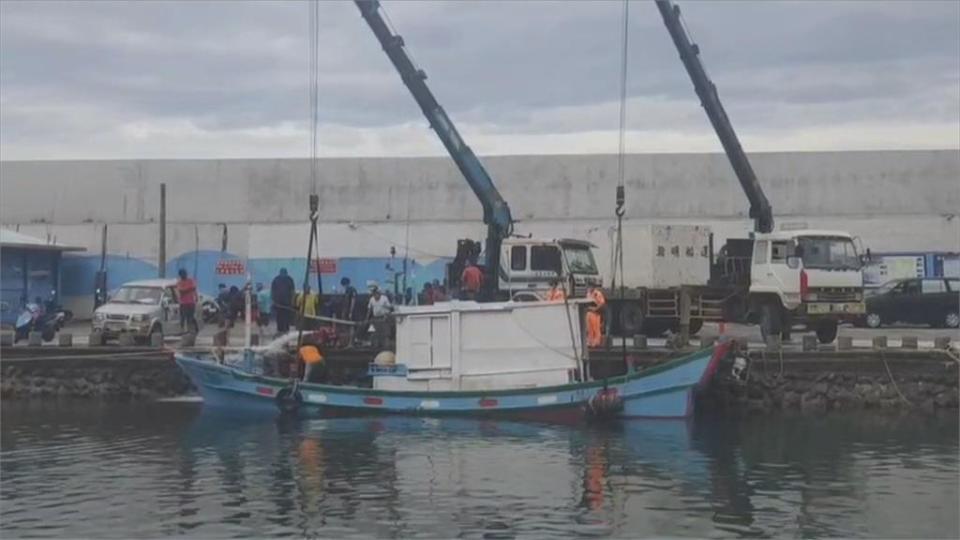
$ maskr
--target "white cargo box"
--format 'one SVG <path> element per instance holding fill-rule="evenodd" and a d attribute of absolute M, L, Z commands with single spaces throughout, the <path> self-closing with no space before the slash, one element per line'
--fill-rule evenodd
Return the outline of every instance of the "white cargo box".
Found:
<path fill-rule="evenodd" d="M 630 225 L 624 224 L 624 263 L 625 283 L 628 287 L 667 288 L 685 285 L 707 285 L 710 273 L 710 231 L 709 227 L 690 225 Z"/>

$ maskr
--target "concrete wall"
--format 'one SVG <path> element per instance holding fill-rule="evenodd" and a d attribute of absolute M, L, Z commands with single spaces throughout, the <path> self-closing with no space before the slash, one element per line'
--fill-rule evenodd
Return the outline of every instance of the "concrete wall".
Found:
<path fill-rule="evenodd" d="M 168 183 L 168 259 L 192 271 L 202 253 L 264 261 L 257 279 L 268 280 L 279 265 L 288 265 L 306 256 L 308 197 L 312 190 L 308 159 L 269 160 L 181 160 L 0 162 L 0 223 L 29 234 L 87 247 L 88 253 L 76 260 L 77 284 L 66 282 L 64 288 L 86 291 L 86 267 L 99 263 L 102 223 L 108 223 L 108 252 L 118 280 L 156 272 L 159 183 Z M 848 230 L 876 251 L 960 251 L 960 151 L 811 152 L 758 154 L 751 157 L 779 222 L 807 222 L 811 227 Z M 355 281 L 386 279 L 391 245 L 401 258 L 407 245 L 411 256 L 426 265 L 453 253 L 456 238 L 483 236 L 480 206 L 449 158 L 343 158 L 321 160 L 317 188 L 321 203 L 321 252 L 326 256 L 364 261 L 370 275 L 352 276 Z M 588 238 L 599 246 L 598 263 L 607 271 L 616 181 L 616 155 L 564 156 L 501 156 L 482 159 L 518 219 L 517 232 L 539 236 Z M 711 226 L 719 241 L 744 234 L 751 228 L 746 200 L 723 154 L 645 154 L 627 156 L 627 227 L 651 223 L 690 223 Z M 201 281 L 214 284 L 217 276 Z"/>

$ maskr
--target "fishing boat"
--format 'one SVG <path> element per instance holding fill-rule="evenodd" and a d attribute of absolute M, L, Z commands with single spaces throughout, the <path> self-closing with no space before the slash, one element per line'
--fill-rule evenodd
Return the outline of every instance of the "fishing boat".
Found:
<path fill-rule="evenodd" d="M 379 354 L 380 362 L 371 362 L 363 384 L 340 385 L 319 383 L 263 374 L 257 362 L 271 347 L 251 348 L 221 357 L 211 353 L 178 353 L 175 360 L 195 385 L 208 407 L 314 416 L 339 416 L 369 413 L 427 415 L 501 416 L 545 420 L 577 420 L 592 416 L 608 418 L 633 417 L 679 418 L 693 414 L 694 392 L 711 380 L 721 359 L 731 351 L 732 342 L 727 341 L 642 370 L 630 369 L 625 375 L 596 379 L 590 378 L 581 336 L 583 299 L 551 302 L 446 302 L 434 305 L 399 307 L 395 313 L 396 347 L 390 354 Z"/>

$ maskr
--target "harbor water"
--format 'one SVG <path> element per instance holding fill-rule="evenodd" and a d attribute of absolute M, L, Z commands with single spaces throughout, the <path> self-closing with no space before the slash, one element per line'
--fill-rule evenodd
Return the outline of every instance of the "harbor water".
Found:
<path fill-rule="evenodd" d="M 390 417 L 286 421 L 226 417 L 203 412 L 199 403 L 174 401 L 142 404 L 4 402 L 2 413 L 0 537 L 36 536 L 118 538 L 180 535 L 192 537 L 284 536 L 329 537 L 456 537 L 479 538 L 617 536 L 778 537 L 958 537 L 958 416 L 897 416 L 866 413 L 813 416 L 761 416 L 736 419 L 703 417 L 693 421 L 626 421 L 606 426 L 576 427 L 502 421 Z"/>

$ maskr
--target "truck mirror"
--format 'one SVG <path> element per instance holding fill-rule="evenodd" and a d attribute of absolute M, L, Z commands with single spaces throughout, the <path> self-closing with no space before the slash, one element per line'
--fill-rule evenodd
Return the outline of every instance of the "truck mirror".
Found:
<path fill-rule="evenodd" d="M 790 256 L 786 258 L 786 263 L 789 268 L 794 269 L 799 268 L 800 264 L 800 257 L 796 256 Z"/>

